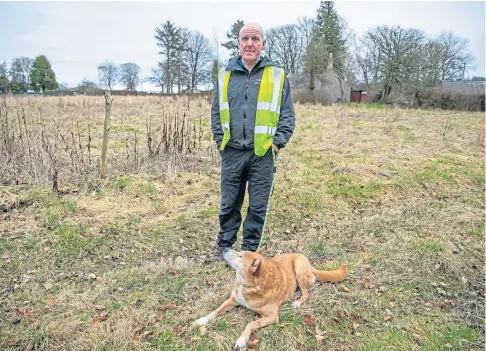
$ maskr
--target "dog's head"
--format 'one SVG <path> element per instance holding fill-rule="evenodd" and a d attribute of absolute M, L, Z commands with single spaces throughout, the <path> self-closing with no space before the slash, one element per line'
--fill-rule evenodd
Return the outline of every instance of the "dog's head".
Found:
<path fill-rule="evenodd" d="M 262 272 L 264 264 L 263 249 L 257 252 L 245 251 L 238 252 L 230 249 L 225 252 L 223 256 L 227 263 L 236 271 L 238 283 L 245 285 L 251 285 L 255 283 L 255 279 L 259 277 Z"/>

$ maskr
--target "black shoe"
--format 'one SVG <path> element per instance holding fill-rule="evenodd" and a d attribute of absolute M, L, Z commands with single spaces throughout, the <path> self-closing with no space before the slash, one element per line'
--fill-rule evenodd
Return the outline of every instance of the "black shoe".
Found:
<path fill-rule="evenodd" d="M 209 257 L 206 261 L 206 263 L 218 264 L 219 263 L 225 263 L 224 256 L 223 258 L 224 253 L 230 249 L 229 247 L 217 247 L 212 257 Z"/>

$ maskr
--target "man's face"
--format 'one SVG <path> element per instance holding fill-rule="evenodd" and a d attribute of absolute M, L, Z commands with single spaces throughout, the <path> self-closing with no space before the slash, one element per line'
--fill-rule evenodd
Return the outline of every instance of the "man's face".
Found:
<path fill-rule="evenodd" d="M 238 40 L 238 44 L 243 61 L 244 60 L 248 62 L 255 62 L 259 59 L 261 52 L 265 47 L 266 41 L 262 39 L 258 27 L 254 26 L 247 26 L 240 31 L 240 35 Z"/>

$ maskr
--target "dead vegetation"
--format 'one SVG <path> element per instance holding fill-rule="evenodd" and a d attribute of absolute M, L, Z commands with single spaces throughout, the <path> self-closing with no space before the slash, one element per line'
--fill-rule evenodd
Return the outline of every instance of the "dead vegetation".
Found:
<path fill-rule="evenodd" d="M 26 184 L 49 185 L 57 192 L 68 186 L 90 191 L 100 188 L 99 180 L 104 108 L 103 100 L 98 97 L 52 97 L 43 99 L 3 98 L 0 102 L 0 174 L 2 184 Z M 144 97 L 118 97 L 113 104 L 112 121 L 108 151 L 108 172 L 111 176 L 140 172 L 165 172 L 169 169 L 173 173 L 187 163 L 191 163 L 191 156 L 209 147 L 206 112 L 201 108 L 206 102 L 202 99 L 174 98 Z M 204 155 L 211 154 L 205 151 Z"/>
<path fill-rule="evenodd" d="M 316 284 L 302 309 L 293 311 L 290 301 L 282 306 L 279 324 L 257 331 L 252 340 L 257 350 L 483 350 L 484 339 L 484 116 L 478 113 L 389 109 L 378 106 L 330 106 L 296 104 L 297 128 L 290 144 L 280 153 L 275 190 L 265 238 L 268 258 L 281 252 L 302 252 L 319 268 L 333 268 L 347 262 L 351 275 L 340 284 Z M 8 350 L 230 350 L 244 326 L 256 316 L 242 307 L 225 314 L 203 330 L 189 327 L 191 322 L 216 308 L 232 289 L 234 274 L 229 268 L 201 264 L 217 236 L 219 199 L 219 160 L 211 155 L 207 102 L 191 101 L 189 111 L 194 126 L 201 139 L 191 137 L 191 151 L 183 147 L 184 164 L 178 162 L 175 171 L 162 162 L 164 151 L 152 161 L 147 155 L 159 145 L 161 134 L 153 134 L 150 149 L 146 137 L 160 125 L 155 119 L 159 110 L 170 116 L 187 111 L 187 104 L 131 97 L 119 102 L 123 110 L 114 106 L 113 143 L 110 153 L 110 178 L 93 192 L 52 193 L 50 173 L 39 167 L 36 185 L 30 170 L 19 185 L 8 181 L 0 193 L 0 203 L 23 203 L 0 214 L 0 348 Z M 91 155 L 98 155 L 102 132 L 103 100 L 83 109 L 82 98 L 62 98 L 41 106 L 45 121 L 61 104 L 71 107 L 70 123 L 79 123 L 82 141 L 91 133 Z M 144 161 L 135 169 L 133 152 L 135 128 L 140 138 L 137 144 Z M 63 176 L 65 164 L 61 162 L 60 185 L 73 187 L 79 180 Z M 19 164 L 28 164 L 30 156 L 18 154 Z M 127 155 L 125 141 L 126 136 L 133 135 Z M 112 161 L 126 159 L 127 165 Z"/>

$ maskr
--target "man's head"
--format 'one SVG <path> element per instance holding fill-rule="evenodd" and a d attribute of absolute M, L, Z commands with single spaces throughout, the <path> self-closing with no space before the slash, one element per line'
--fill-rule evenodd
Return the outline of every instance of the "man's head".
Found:
<path fill-rule="evenodd" d="M 238 45 L 242 59 L 245 64 L 251 64 L 255 65 L 258 61 L 260 57 L 262 49 L 265 49 L 266 43 L 264 39 L 263 28 L 259 25 L 254 23 L 250 23 L 243 26 L 239 32 Z"/>

